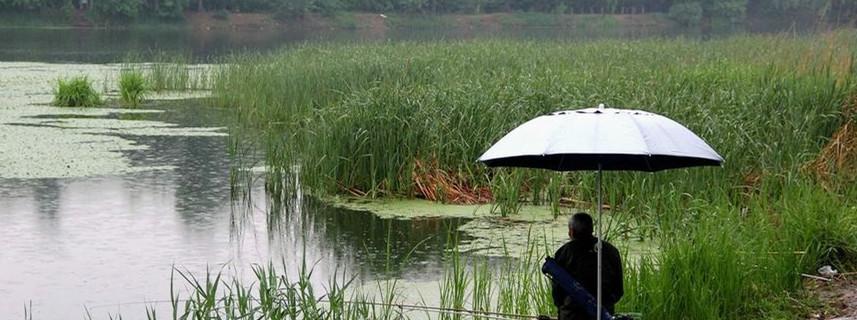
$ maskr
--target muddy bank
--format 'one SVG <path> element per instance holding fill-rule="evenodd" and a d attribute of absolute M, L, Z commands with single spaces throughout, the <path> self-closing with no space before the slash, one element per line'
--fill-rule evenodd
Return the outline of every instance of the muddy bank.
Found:
<path fill-rule="evenodd" d="M 820 309 L 808 315 L 807 319 L 817 320 L 818 319 L 853 320 L 857 319 L 857 273 L 853 272 L 848 272 L 834 278 L 830 282 L 813 279 L 805 279 L 804 286 L 809 292 L 817 297 L 823 306 Z"/>

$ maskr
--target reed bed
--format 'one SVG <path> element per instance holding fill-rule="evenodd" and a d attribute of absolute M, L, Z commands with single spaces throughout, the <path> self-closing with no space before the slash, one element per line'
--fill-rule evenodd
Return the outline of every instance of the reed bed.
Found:
<path fill-rule="evenodd" d="M 171 55 L 164 53 L 157 53 L 147 58 L 137 55 L 130 55 L 125 57 L 120 76 L 129 73 L 141 73 L 148 89 L 156 92 L 169 91 L 210 90 L 212 85 L 210 77 L 213 72 L 214 65 L 197 64 L 190 57 L 179 55 Z"/>
<path fill-rule="evenodd" d="M 558 216 L 560 202 L 572 201 L 579 207 L 594 198 L 592 173 L 553 173 L 531 170 L 490 170 L 474 160 L 501 136 L 524 121 L 548 112 L 598 105 L 638 108 L 672 117 L 700 135 L 727 159 L 723 168 L 688 169 L 652 174 L 626 172 L 605 174 L 605 199 L 611 213 L 634 219 L 639 237 L 657 239 L 662 251 L 626 266 L 626 295 L 618 307 L 621 311 L 642 313 L 646 319 L 741 319 L 749 317 L 792 319 L 813 308 L 802 290 L 800 274 L 826 264 L 853 269 L 857 255 L 857 227 L 853 179 L 823 179 L 804 168 L 825 167 L 823 157 L 831 151 L 831 137 L 845 134 L 852 120 L 843 112 L 855 96 L 857 38 L 852 30 L 807 37 L 784 35 L 748 35 L 708 41 L 655 39 L 634 41 L 603 40 L 579 43 L 492 41 L 335 45 L 308 45 L 272 54 L 235 56 L 211 75 L 216 103 L 236 110 L 242 128 L 261 138 L 255 150 L 262 150 L 266 163 L 277 176 L 269 179 L 269 192 L 291 192 L 280 183 L 283 175 L 297 174 L 304 189 L 312 193 L 342 193 L 367 197 L 420 197 L 438 201 L 469 199 L 494 200 L 498 213 L 514 214 L 522 201 L 549 204 Z M 537 271 L 529 278 L 517 275 L 506 285 L 489 285 L 479 274 L 461 277 L 464 268 L 451 267 L 443 285 L 443 304 L 528 313 L 551 312 L 546 290 L 515 292 L 520 289 L 543 288 Z M 534 257 L 550 253 L 532 247 Z M 852 165 L 833 163 L 839 171 Z M 475 287 L 470 297 L 462 288 Z M 834 137 L 834 143 L 854 140 Z M 525 263 L 535 267 L 539 258 Z M 486 300 L 494 293 L 499 301 Z M 501 275 L 517 274 L 503 269 Z"/>
<path fill-rule="evenodd" d="M 818 307 L 801 289 L 802 283 L 799 274 L 823 264 L 854 265 L 857 236 L 857 209 L 841 206 L 842 200 L 806 181 L 793 181 L 796 186 L 774 201 L 753 200 L 744 213 L 721 203 L 703 201 L 684 209 L 686 227 L 663 238 L 662 250 L 633 264 L 625 257 L 625 295 L 616 308 L 619 313 L 636 315 L 638 319 L 743 319 L 750 317 L 769 319 L 793 319 Z M 445 270 L 436 288 L 439 301 L 408 304 L 398 289 L 403 285 L 395 279 L 389 250 L 387 254 L 387 275 L 361 284 L 358 279 L 336 271 L 321 288 L 311 280 L 313 262 L 304 260 L 296 274 L 289 274 L 287 265 L 270 264 L 253 268 L 255 278 L 242 280 L 227 277 L 220 270 L 198 274 L 175 270 L 168 308 L 147 308 L 147 319 L 451 319 L 520 319 L 516 316 L 556 315 L 551 298 L 549 280 L 540 273 L 541 259 L 553 251 L 533 233 L 520 259 L 491 260 L 485 257 L 464 255 L 457 250 L 455 238 L 444 252 Z"/>
<path fill-rule="evenodd" d="M 147 85 L 142 73 L 131 70 L 124 70 L 120 72 L 119 88 L 121 101 L 126 105 L 132 107 L 137 107 L 142 103 L 148 90 Z"/>
<path fill-rule="evenodd" d="M 253 278 L 241 280 L 228 276 L 222 270 L 196 274 L 176 268 L 171 275 L 169 300 L 160 301 L 164 305 L 150 304 L 145 308 L 145 318 L 149 320 L 166 319 L 200 320 L 205 319 L 344 320 L 372 319 L 385 320 L 430 319 L 510 319 L 533 318 L 540 314 L 550 314 L 554 308 L 548 304 L 550 285 L 547 279 L 541 276 L 532 262 L 540 257 L 532 253 L 522 260 L 509 260 L 499 263 L 482 258 L 461 256 L 453 249 L 446 255 L 447 271 L 443 279 L 434 289 L 440 298 L 439 306 L 424 302 L 408 302 L 399 289 L 400 284 L 393 278 L 387 277 L 362 282 L 355 277 L 348 277 L 339 272 L 334 273 L 328 281 L 319 287 L 312 279 L 313 266 L 305 257 L 296 275 L 288 273 L 290 263 L 259 265 L 253 266 Z M 32 306 L 25 306 L 25 319 L 31 319 Z M 126 314 L 109 314 L 110 319 L 122 319 Z M 93 314 L 87 309 L 86 319 L 94 319 Z M 503 273 L 494 272 L 495 267 L 502 267 Z M 133 319 L 144 315 L 132 315 Z"/>
<path fill-rule="evenodd" d="M 561 43 L 494 41 L 347 45 L 310 45 L 270 55 L 243 55 L 234 58 L 211 77 L 218 104 L 235 108 L 248 123 L 261 130 L 283 135 L 289 143 L 268 154 L 269 165 L 283 167 L 301 165 L 306 184 L 324 192 L 380 196 L 415 196 L 451 202 L 443 191 L 473 190 L 475 196 L 485 187 L 497 198 L 534 200 L 547 199 L 550 179 L 530 171 L 523 175 L 520 191 L 507 188 L 518 170 L 491 171 L 474 160 L 502 135 L 529 118 L 557 110 L 593 106 L 603 102 L 610 106 L 639 108 L 667 115 L 689 126 L 723 154 L 728 161 L 724 169 L 683 170 L 656 175 L 624 173 L 606 181 L 618 202 L 630 198 L 647 199 L 662 192 L 660 185 L 692 194 L 717 186 L 729 191 L 755 173 L 766 178 L 793 171 L 813 158 L 842 121 L 839 115 L 846 99 L 853 93 L 854 47 L 853 32 L 841 32 L 816 39 L 781 36 L 744 36 L 704 42 L 689 40 L 598 41 L 585 43 Z M 590 174 L 567 175 L 572 198 L 585 199 L 591 194 Z M 416 173 L 444 171 L 457 184 L 439 189 L 423 185 Z"/>

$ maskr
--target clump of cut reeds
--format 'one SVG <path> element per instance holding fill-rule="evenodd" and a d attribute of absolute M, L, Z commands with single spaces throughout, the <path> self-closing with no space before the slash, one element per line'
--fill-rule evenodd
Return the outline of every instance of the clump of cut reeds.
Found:
<path fill-rule="evenodd" d="M 437 168 L 437 161 L 426 162 L 419 160 L 415 160 L 412 175 L 415 190 L 419 197 L 432 201 L 449 202 L 459 204 L 474 204 L 485 203 L 491 200 L 491 194 L 489 188 L 473 188 L 467 185 L 466 179 L 451 174 Z"/>
<path fill-rule="evenodd" d="M 59 79 L 54 90 L 54 95 L 53 104 L 57 106 L 66 107 L 92 107 L 102 104 L 102 100 L 99 94 L 93 89 L 91 81 L 86 76 L 67 79 Z"/>
<path fill-rule="evenodd" d="M 843 122 L 835 132 L 816 157 L 804 167 L 804 170 L 816 177 L 826 188 L 830 189 L 836 185 L 851 184 L 857 177 L 857 92 L 850 97 L 844 106 L 842 114 Z"/>
<path fill-rule="evenodd" d="M 120 75 L 119 85 L 121 101 L 131 107 L 137 107 L 142 103 L 148 90 L 148 88 L 142 72 L 135 70 L 123 70 Z"/>

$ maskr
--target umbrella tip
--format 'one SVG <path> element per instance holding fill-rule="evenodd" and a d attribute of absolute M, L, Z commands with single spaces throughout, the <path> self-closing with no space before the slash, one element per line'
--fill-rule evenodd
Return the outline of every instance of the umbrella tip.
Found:
<path fill-rule="evenodd" d="M 605 105 L 604 103 L 600 103 L 598 106 L 599 111 L 600 110 L 604 110 L 605 109 Z"/>

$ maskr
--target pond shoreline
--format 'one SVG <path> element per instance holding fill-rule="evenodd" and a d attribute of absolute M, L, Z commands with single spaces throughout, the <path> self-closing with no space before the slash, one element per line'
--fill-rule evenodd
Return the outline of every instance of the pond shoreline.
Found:
<path fill-rule="evenodd" d="M 22 13 L 39 19 L 23 25 L 14 21 L 0 23 L 0 29 L 88 30 L 134 30 L 157 29 L 188 29 L 198 31 L 227 30 L 240 31 L 260 31 L 311 30 L 315 29 L 370 30 L 405 28 L 445 28 L 493 30 L 499 28 L 535 28 L 552 27 L 573 29 L 592 23 L 620 28 L 644 27 L 649 28 L 668 28 L 675 24 L 663 14 L 656 13 L 634 14 L 558 14 L 519 12 L 480 14 L 441 14 L 437 15 L 423 14 L 344 12 L 329 16 L 309 14 L 301 18 L 279 19 L 268 13 L 230 13 L 224 17 L 212 12 L 187 12 L 182 20 L 172 21 L 150 20 L 140 20 L 119 24 L 108 24 L 95 21 L 73 21 L 69 19 L 63 20 L 62 15 L 48 14 Z"/>

